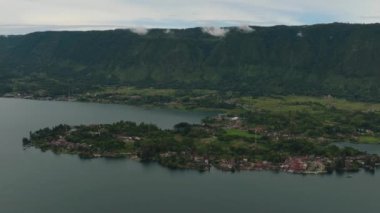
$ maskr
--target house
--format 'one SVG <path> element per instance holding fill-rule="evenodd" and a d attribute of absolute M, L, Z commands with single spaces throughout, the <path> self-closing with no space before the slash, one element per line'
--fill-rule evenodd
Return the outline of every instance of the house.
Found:
<path fill-rule="evenodd" d="M 229 118 L 229 120 L 233 121 L 237 121 L 241 119 L 240 118 L 236 116 L 234 117 Z"/>

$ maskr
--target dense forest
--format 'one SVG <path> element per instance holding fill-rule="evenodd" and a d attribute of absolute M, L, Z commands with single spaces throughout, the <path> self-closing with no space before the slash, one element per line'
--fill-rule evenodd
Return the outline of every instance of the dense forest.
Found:
<path fill-rule="evenodd" d="M 380 54 L 380 24 L 365 25 L 333 23 L 324 25 L 295 26 L 253 27 L 251 32 L 243 31 L 238 28 L 227 28 L 225 36 L 214 36 L 204 32 L 201 28 L 166 30 L 160 29 L 151 29 L 146 35 L 139 35 L 128 30 L 76 32 L 40 32 L 18 36 L 0 36 L 0 93 L 40 91 L 52 95 L 61 95 L 69 92 L 82 93 L 100 86 L 110 85 L 186 89 L 212 89 L 222 91 L 234 91 L 246 95 L 262 96 L 271 95 L 310 95 L 314 96 L 329 95 L 355 100 L 380 101 Z"/>

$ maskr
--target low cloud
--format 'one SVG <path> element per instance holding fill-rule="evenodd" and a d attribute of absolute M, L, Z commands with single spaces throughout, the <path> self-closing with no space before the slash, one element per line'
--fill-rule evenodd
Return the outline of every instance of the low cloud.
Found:
<path fill-rule="evenodd" d="M 206 33 L 213 36 L 218 37 L 224 37 L 229 31 L 228 29 L 219 27 L 203 27 L 202 30 L 203 33 Z"/>
<path fill-rule="evenodd" d="M 163 0 L 159 1 L 123 0 L 67 0 L 63 1 L 53 0 L 0 0 L 0 25 L 37 25 L 44 26 L 42 30 L 56 29 L 50 26 L 83 25 L 115 25 L 124 27 L 138 26 L 166 28 L 170 27 L 181 28 L 203 26 L 235 26 L 240 24 L 265 26 L 278 25 L 300 25 L 316 23 L 342 22 L 357 23 L 375 23 L 380 21 L 380 9 L 378 0 L 327 0 L 311 1 L 289 0 L 201 0 L 185 1 Z M 0 26 L 2 33 L 19 33 L 30 32 L 35 29 L 21 30 L 17 28 L 6 28 Z M 223 34 L 223 30 L 218 28 L 216 34 Z M 144 34 L 145 30 L 138 29 L 138 34 Z M 245 26 L 243 31 L 248 32 L 252 31 Z"/>
<path fill-rule="evenodd" d="M 150 30 L 144 27 L 134 27 L 136 28 L 131 28 L 129 29 L 130 31 L 139 35 L 146 35 L 149 31 Z"/>
<path fill-rule="evenodd" d="M 238 29 L 239 30 L 246 33 L 250 33 L 255 31 L 256 30 L 251 27 L 247 25 L 242 25 L 237 27 Z"/>
<path fill-rule="evenodd" d="M 298 32 L 297 35 L 297 37 L 301 37 L 300 38 L 304 37 L 303 33 L 302 32 Z"/>

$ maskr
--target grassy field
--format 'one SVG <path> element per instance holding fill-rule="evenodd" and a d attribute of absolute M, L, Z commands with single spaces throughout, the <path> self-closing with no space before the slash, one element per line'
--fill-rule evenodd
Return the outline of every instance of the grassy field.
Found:
<path fill-rule="evenodd" d="M 105 93 L 113 93 L 128 96 L 140 95 L 143 96 L 174 96 L 176 92 L 176 90 L 174 89 L 161 89 L 147 88 L 139 89 L 141 88 L 129 87 L 119 87 L 117 88 L 113 87 L 111 88 L 105 88 L 104 91 L 101 91 L 100 94 Z"/>
<path fill-rule="evenodd" d="M 226 131 L 226 135 L 229 136 L 235 136 L 249 138 L 254 138 L 255 136 L 255 135 L 250 133 L 247 131 L 242 130 L 238 129 L 229 129 L 227 130 Z"/>
<path fill-rule="evenodd" d="M 101 90 L 103 91 L 98 92 L 99 94 L 106 93 L 114 93 L 127 96 L 133 95 L 150 96 L 175 96 L 198 95 L 198 96 L 215 94 L 218 93 L 214 90 L 209 90 L 197 89 L 185 91 L 181 90 L 171 89 L 151 88 L 147 88 L 125 87 L 108 87 Z"/>
<path fill-rule="evenodd" d="M 221 96 L 216 90 L 187 90 L 165 89 L 147 88 L 125 87 L 107 87 L 95 93 L 100 95 L 104 94 L 115 95 L 123 97 L 130 97 L 134 96 L 145 97 L 157 97 L 168 98 L 173 101 L 165 104 L 170 108 L 191 109 L 191 103 L 200 102 L 200 100 L 211 100 L 221 102 L 236 104 L 236 107 L 227 109 L 224 110 L 231 113 L 238 113 L 245 110 L 253 111 L 254 110 L 264 110 L 276 112 L 301 111 L 316 112 L 322 112 L 329 108 L 334 108 L 349 111 L 374 112 L 380 112 L 380 103 L 372 103 L 349 101 L 348 100 L 331 97 L 319 97 L 297 96 L 275 96 L 265 97 L 235 96 Z M 199 108 L 207 109 L 207 105 L 211 109 L 215 109 L 215 106 L 205 104 L 205 105 Z M 190 101 L 184 102 L 184 100 L 192 100 Z"/>
<path fill-rule="evenodd" d="M 360 136 L 358 141 L 359 143 L 372 144 L 380 144 L 380 137 L 372 136 Z"/>
<path fill-rule="evenodd" d="M 256 98 L 248 97 L 244 97 L 240 99 L 242 104 L 248 108 L 255 109 L 262 109 L 281 112 L 284 111 L 300 111 L 304 110 L 311 111 L 318 111 L 325 107 L 333 107 L 337 109 L 352 111 L 367 111 L 380 112 L 380 103 L 375 103 L 355 102 L 342 99 L 335 98 L 329 97 L 317 97 L 295 96 L 281 96 L 277 97 L 262 97 Z"/>

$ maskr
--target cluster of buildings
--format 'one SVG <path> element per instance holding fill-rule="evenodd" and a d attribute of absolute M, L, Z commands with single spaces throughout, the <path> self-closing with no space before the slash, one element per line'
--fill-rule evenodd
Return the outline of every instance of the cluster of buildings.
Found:
<path fill-rule="evenodd" d="M 304 157 L 291 157 L 286 160 L 280 166 L 281 171 L 282 171 L 290 173 L 311 174 L 322 174 L 327 172 L 326 165 L 326 164 L 330 164 L 332 163 L 329 159 L 320 157 L 312 158 L 306 156 Z"/>
<path fill-rule="evenodd" d="M 279 164 L 266 161 L 251 162 L 247 158 L 239 159 L 215 159 L 210 161 L 207 157 L 201 156 L 194 156 L 187 162 L 190 169 L 195 169 L 202 168 L 206 170 L 210 169 L 212 166 L 223 171 L 274 171 L 279 171 L 296 174 L 325 174 L 334 170 L 340 171 L 353 172 L 357 171 L 362 168 L 368 171 L 374 171 L 376 167 L 380 166 L 380 159 L 377 157 L 370 157 L 366 155 L 361 156 L 351 157 L 346 157 L 342 159 L 332 159 L 325 157 L 307 156 L 291 157 L 287 158 L 284 162 Z M 168 158 L 180 154 L 176 152 L 167 152 L 159 154 L 161 158 Z M 342 165 L 338 165 L 338 161 L 342 161 Z"/>
<path fill-rule="evenodd" d="M 87 150 L 90 148 L 90 145 L 89 145 L 82 143 L 73 143 L 68 141 L 63 138 L 59 138 L 58 140 L 54 140 L 49 143 L 49 145 L 53 148 L 61 148 L 65 149 L 69 151 Z"/>
<path fill-rule="evenodd" d="M 125 143 L 133 143 L 137 141 L 141 141 L 142 139 L 141 137 L 133 136 L 120 136 L 122 135 L 118 136 L 117 138 Z"/>

